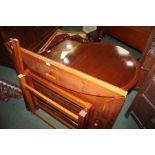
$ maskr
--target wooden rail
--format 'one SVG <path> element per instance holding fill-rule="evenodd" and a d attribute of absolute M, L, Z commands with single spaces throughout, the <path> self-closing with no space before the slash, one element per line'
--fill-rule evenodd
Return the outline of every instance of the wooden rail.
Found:
<path fill-rule="evenodd" d="M 24 87 L 34 94 L 38 97 L 46 102 L 52 106 L 66 115 L 70 118 L 77 122 L 78 122 L 79 116 L 73 113 L 59 104 L 53 101 L 41 93 L 37 91 L 36 90 L 25 83 L 24 86 Z"/>
<path fill-rule="evenodd" d="M 49 89 L 50 89 L 55 92 L 61 95 L 71 101 L 75 103 L 81 107 L 88 109 L 90 109 L 90 107 L 93 106 L 89 103 L 85 101 L 84 101 L 77 97 L 69 93 L 58 87 L 50 82 L 47 82 L 47 80 L 45 80 L 42 78 L 41 78 L 30 71 L 28 70 L 26 70 L 25 74 L 26 74 L 32 78 L 34 80 L 40 83 Z"/>
<path fill-rule="evenodd" d="M 54 124 L 49 121 L 44 117 L 42 115 L 35 111 L 31 111 L 36 115 L 46 123 L 50 126 L 55 129 L 58 128 L 58 127 L 54 125 Z"/>

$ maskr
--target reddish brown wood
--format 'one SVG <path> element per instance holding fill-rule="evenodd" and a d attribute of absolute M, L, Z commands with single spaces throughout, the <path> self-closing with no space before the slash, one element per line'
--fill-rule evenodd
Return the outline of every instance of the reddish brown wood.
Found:
<path fill-rule="evenodd" d="M 149 71 L 154 63 L 155 57 L 153 53 L 152 54 L 153 50 L 151 48 L 153 40 L 154 42 L 155 36 L 155 27 L 153 26 L 114 26 L 103 26 L 99 27 L 98 26 L 98 30 L 105 34 L 105 33 L 110 35 L 131 46 L 141 51 L 142 53 L 142 55 L 139 62 L 140 64 L 140 74 L 139 78 L 138 83 L 136 86 L 136 89 L 140 89 L 141 85 L 142 86 L 145 79 Z"/>
<path fill-rule="evenodd" d="M 90 112 L 88 111 L 90 113 L 86 119 L 80 116 L 79 119 L 80 117 L 81 124 L 80 122 L 78 128 L 111 128 L 122 106 L 122 104 L 124 101 L 125 97 L 111 98 L 100 97 L 82 94 L 83 93 L 79 93 L 63 88 L 59 86 L 59 87 L 55 85 L 57 87 L 62 89 L 67 93 L 69 93 L 81 99 L 86 102 L 89 102 L 92 106 L 93 107 L 91 111 Z M 79 108 L 73 101 L 72 105 L 70 101 L 66 101 L 65 97 L 63 100 L 62 96 L 60 96 L 59 92 L 57 95 L 50 90 L 51 83 L 50 83 L 47 81 L 46 80 L 46 89 L 44 84 L 44 86 L 42 86 L 39 84 L 35 83 L 35 89 L 43 93 L 47 96 L 53 100 L 54 100 L 65 107 L 71 111 L 76 113 L 77 115 L 82 109 L 83 108 Z M 84 122 L 84 126 L 82 125 Z M 49 86 L 48 89 L 47 86 L 48 86 Z"/>
<path fill-rule="evenodd" d="M 63 89 L 65 88 L 59 87 L 58 86 L 53 84 L 54 83 L 49 82 L 46 80 L 40 77 L 33 73 L 28 70 L 26 70 L 26 75 L 32 79 L 33 83 L 39 87 L 40 85 L 41 87 L 42 88 L 38 90 L 41 91 L 48 92 L 47 89 L 53 90 L 55 93 L 60 94 L 61 94 L 61 96 L 75 103 L 76 103 L 76 105 L 80 107 L 87 108 L 89 109 L 91 106 L 91 104 L 87 102 L 86 102 L 79 98 L 74 95 L 71 94 L 73 93 L 67 92 L 68 91 Z M 43 87 L 46 87 L 47 88 L 46 91 L 45 91 Z"/>
<path fill-rule="evenodd" d="M 22 88 L 24 97 L 26 101 L 26 104 L 27 108 L 31 110 L 32 111 L 36 110 L 35 109 L 35 106 L 33 104 L 33 100 L 31 94 L 30 95 L 29 91 L 26 90 L 24 86 L 24 83 L 26 83 L 26 81 L 24 73 L 24 67 L 23 60 L 21 54 L 22 54 L 21 51 L 20 44 L 18 40 L 16 39 L 11 39 L 10 42 L 11 46 L 10 44 L 10 50 L 12 49 L 13 52 L 12 53 L 13 60 L 15 64 L 16 69 L 18 76 L 18 78 Z"/>
<path fill-rule="evenodd" d="M 121 109 L 123 104 L 122 105 L 123 101 L 124 103 L 125 97 L 121 97 L 119 98 L 107 99 L 103 99 L 102 102 L 98 103 L 94 103 L 93 106 L 93 108 L 91 112 L 89 121 L 88 128 L 98 128 L 96 129 L 103 128 L 112 128 L 113 124 L 115 121 Z"/>
<path fill-rule="evenodd" d="M 122 106 L 122 104 L 124 101 L 125 97 L 112 98 L 102 97 L 87 95 L 80 93 L 75 92 L 68 89 L 63 88 L 59 86 L 56 85 L 54 86 L 62 89 L 67 93 L 72 94 L 72 95 L 77 97 L 82 100 L 91 104 L 93 108 L 92 109 L 88 115 L 87 122 L 84 122 L 88 125 L 84 127 L 86 128 L 111 128 Z M 36 83 L 35 84 L 35 89 L 43 93 L 50 98 L 58 102 L 65 107 L 74 112 L 77 114 L 83 109 L 81 107 L 80 109 L 74 101 L 71 105 L 69 102 L 71 101 L 67 101 L 66 103 L 65 97 L 63 100 L 62 96 L 60 96 L 59 92 L 57 95 L 55 94 L 50 90 L 51 84 L 53 85 L 53 84 L 47 81 L 40 78 L 39 77 L 37 78 L 34 78 L 37 76 L 33 76 L 33 80 L 34 79 L 38 81 L 46 81 L 46 86 L 44 83 L 44 87 L 42 82 L 41 82 L 42 86 Z M 96 124 L 96 120 L 99 120 L 98 125 Z M 81 121 L 84 120 L 83 122 L 86 120 L 81 118 Z M 87 103 L 85 107 L 86 109 L 87 105 Z"/>
<path fill-rule="evenodd" d="M 127 51 L 119 46 L 109 43 L 89 43 L 87 44 L 81 45 L 77 47 L 76 48 L 76 49 L 68 54 L 67 55 L 64 59 L 61 58 L 61 54 L 65 51 L 59 51 L 59 53 L 56 53 L 57 57 L 52 57 L 52 52 L 48 54 L 49 53 L 41 54 L 43 55 L 65 65 L 75 69 L 92 76 L 102 80 L 110 83 L 126 90 L 130 89 L 136 82 L 138 77 L 138 68 L 136 59 Z"/>
<path fill-rule="evenodd" d="M 125 96 L 127 92 L 124 90 L 109 83 L 97 79 L 93 77 L 83 73 L 76 70 L 63 65 L 55 62 L 51 60 L 44 57 L 42 57 L 24 49 L 21 50 L 24 52 L 22 52 L 24 60 L 24 64 L 31 70 L 44 78 L 56 84 L 75 91 L 87 94 L 101 96 L 107 96 L 111 97 L 118 96 L 120 95 Z M 46 76 L 50 74 L 52 76 Z M 64 76 L 59 76 L 62 75 Z M 106 86 L 106 90 L 105 88 Z"/>
<path fill-rule="evenodd" d="M 105 33 L 106 33 L 122 41 L 123 42 L 124 42 L 132 47 L 137 49 L 142 52 L 143 52 L 147 43 L 147 41 L 151 32 L 153 28 L 153 26 L 102 26 L 98 27 L 99 30 L 104 32 Z"/>
<path fill-rule="evenodd" d="M 89 111 L 91 107 L 91 104 L 89 104 L 85 101 L 80 100 L 80 98 L 77 98 L 79 101 L 79 103 L 76 102 L 71 102 L 72 98 L 73 95 L 69 92 L 65 91 L 61 88 L 57 86 L 55 86 L 51 83 L 38 77 L 34 74 L 27 71 L 26 70 L 26 74 L 30 75 L 29 79 L 31 76 L 33 79 L 33 85 L 35 89 L 45 95 L 49 98 L 56 102 L 57 102 L 61 105 L 69 110 L 79 116 L 78 124 L 78 128 L 87 128 L 88 116 Z M 43 105 L 39 104 L 39 107 L 48 112 L 53 116 L 50 109 L 48 110 L 49 109 L 41 106 Z M 61 120 L 60 120 L 62 123 L 67 125 L 68 127 L 68 124 L 67 124 Z M 81 102 L 85 103 L 83 105 L 78 104 Z M 61 94 L 62 90 L 61 92 L 62 89 L 64 92 L 65 93 Z M 68 93 L 70 97 L 70 98 L 67 97 Z M 53 91 L 54 89 L 55 91 L 55 92 Z M 56 114 L 58 113 L 57 111 Z M 60 114 L 59 115 L 61 118 Z M 56 119 L 58 119 L 57 117 Z M 66 99 L 67 98 L 69 99 Z M 38 106 L 38 103 L 37 104 Z"/>
<path fill-rule="evenodd" d="M 20 49 L 22 55 L 24 68 L 24 73 L 27 77 L 31 71 L 34 75 L 31 82 L 27 81 L 27 80 L 22 83 L 23 89 L 26 89 L 29 93 L 32 92 L 31 96 L 32 95 L 36 96 L 38 100 L 43 100 L 43 103 L 36 101 L 39 103 L 37 105 L 44 110 L 49 113 L 52 111 L 54 117 L 61 118 L 64 123 L 66 122 L 72 125 L 75 123 L 77 128 L 111 128 L 114 122 L 117 117 L 125 99 L 126 91 L 122 90 L 124 89 L 128 90 L 135 84 L 138 77 L 138 69 L 137 62 L 133 56 L 127 51 L 118 46 L 108 43 L 99 43 L 80 45 L 76 46 L 75 48 L 62 58 L 61 55 L 63 49 L 63 42 L 60 47 L 57 46 L 58 51 L 52 52 L 52 50 L 50 54 L 46 53 L 47 58 L 43 57 L 44 53 L 40 56 L 27 50 L 23 48 Z M 68 64 L 65 63 L 64 58 L 68 58 L 69 62 Z M 54 53 L 56 59 L 50 57 Z M 72 46 L 67 44 L 69 48 Z M 79 104 L 75 103 L 79 100 Z M 32 101 L 33 106 L 35 105 Z M 27 96 L 29 99 L 31 98 Z M 35 113 L 35 109 L 33 112 Z M 63 59 L 60 61 L 58 60 Z"/>

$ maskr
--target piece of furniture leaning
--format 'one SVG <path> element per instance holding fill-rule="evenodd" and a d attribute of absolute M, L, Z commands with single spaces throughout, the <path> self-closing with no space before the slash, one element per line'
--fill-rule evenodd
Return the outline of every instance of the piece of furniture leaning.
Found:
<path fill-rule="evenodd" d="M 154 128 L 155 130 L 155 64 L 154 64 L 148 74 L 143 85 L 138 92 L 133 102 L 129 108 L 126 114 L 127 118 L 128 117 L 130 113 L 131 114 L 141 128 Z"/>
<path fill-rule="evenodd" d="M 140 63 L 140 76 L 138 82 L 136 86 L 137 89 L 140 89 L 144 83 L 145 80 L 150 70 L 155 63 L 155 28 L 154 28 L 149 37 L 147 44 L 143 53 L 142 56 L 139 61 Z"/>
<path fill-rule="evenodd" d="M 54 128 L 58 128 L 51 122 L 50 122 L 38 112 L 38 109 L 42 109 L 50 115 L 65 125 L 69 128 L 111 128 L 117 117 L 125 100 L 128 90 L 136 84 L 138 77 L 138 67 L 136 59 L 126 50 L 113 44 L 107 43 L 91 43 L 87 42 L 86 35 L 83 33 L 77 32 L 64 32 L 59 30 L 51 36 L 41 49 L 36 53 L 31 52 L 31 51 L 21 47 L 17 39 L 11 39 L 6 45 L 12 53 L 18 76 L 28 107 L 32 112 Z"/>

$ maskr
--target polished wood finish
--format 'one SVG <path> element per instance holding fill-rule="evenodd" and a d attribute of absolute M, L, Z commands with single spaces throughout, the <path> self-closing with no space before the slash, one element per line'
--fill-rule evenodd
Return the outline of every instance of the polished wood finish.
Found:
<path fill-rule="evenodd" d="M 137 80 L 138 71 L 137 62 L 135 58 L 126 50 L 119 46 L 109 43 L 91 43 L 83 44 L 83 46 L 80 42 L 69 40 L 64 41 L 54 47 L 49 51 L 46 51 L 50 45 L 50 40 L 48 40 L 46 46 L 45 46 L 39 51 L 44 51 L 39 53 L 45 57 L 46 57 L 71 68 L 75 69 L 92 76 L 103 81 L 105 81 L 112 84 L 113 85 L 126 90 L 130 89 L 132 87 L 129 85 L 134 85 Z M 55 79 L 56 77 L 48 73 L 46 74 L 50 77 Z M 55 38 L 51 36 L 51 40 Z M 109 58 L 109 56 L 111 61 L 107 61 Z M 115 67 L 117 68 L 117 72 L 115 71 Z M 62 31 L 58 32 L 60 31 L 56 32 L 55 33 L 55 34 L 59 32 L 59 33 Z M 128 67 L 128 71 L 126 71 L 127 69 Z M 80 33 L 77 34 L 80 35 Z M 82 32 L 81 35 L 83 35 Z M 126 76 L 126 78 L 123 77 Z"/>
<path fill-rule="evenodd" d="M 68 53 L 62 56 L 61 55 L 63 48 L 62 44 L 56 45 L 55 48 L 60 49 L 53 53 L 53 54 L 57 54 L 55 58 L 50 56 L 52 55 L 52 50 L 44 56 L 44 49 L 48 46 L 47 42 L 40 52 L 39 50 L 40 55 L 32 52 L 23 48 L 9 48 L 12 52 L 12 54 L 20 52 L 22 59 L 22 63 L 24 66 L 24 73 L 20 73 L 18 77 L 22 81 L 21 84 L 24 92 L 29 92 L 30 96 L 26 96 L 30 99 L 30 104 L 33 104 L 32 112 L 38 116 L 50 125 L 48 121 L 36 113 L 38 109 L 36 108 L 40 108 L 57 119 L 69 128 L 111 128 L 120 111 L 126 96 L 128 90 L 135 84 L 138 77 L 138 66 L 135 58 L 131 56 L 129 52 L 121 48 L 121 47 L 106 43 L 84 44 L 77 45 L 74 41 L 76 47 L 72 48 L 71 44 L 65 44 L 69 46 L 64 47 L 64 51 Z M 63 63 L 64 58 L 66 58 L 72 63 L 68 64 Z M 8 46 L 15 44 L 15 40 L 13 38 Z M 69 51 L 65 51 L 65 47 L 69 47 Z M 122 74 L 118 74 L 119 71 Z M 32 97 L 35 96 L 35 99 Z"/>
<path fill-rule="evenodd" d="M 132 104 L 129 108 L 126 115 L 128 117 L 130 113 L 132 115 L 141 128 L 154 128 L 155 130 L 155 64 L 154 64 L 148 74 L 144 82 L 144 83 L 138 92 Z"/>
<path fill-rule="evenodd" d="M 48 80 L 59 85 L 72 90 L 83 93 L 92 95 L 103 96 L 111 96 L 111 97 L 116 96 L 123 95 L 121 96 L 126 96 L 127 93 L 128 92 L 120 88 L 102 80 L 96 78 L 84 73 L 69 67 L 65 65 L 63 65 L 52 60 L 39 55 L 37 55 L 23 48 L 22 47 L 22 52 L 23 60 L 26 66 L 30 68 L 32 71 L 38 74 Z M 49 78 L 49 76 L 47 76 L 47 72 L 48 73 L 52 75 L 52 78 Z M 134 84 L 137 77 L 137 74 L 135 79 L 132 79 Z M 59 76 L 62 74 L 64 76 Z M 53 76 L 55 77 L 53 80 Z M 135 73 L 137 73 L 136 70 Z"/>
<path fill-rule="evenodd" d="M 77 47 L 74 51 L 70 53 L 65 57 L 63 61 L 60 57 L 56 59 L 56 61 L 70 67 L 75 69 L 92 76 L 103 81 L 105 81 L 109 83 L 125 90 L 126 90 L 130 89 L 133 84 L 137 81 L 138 68 L 136 59 L 127 51 L 119 46 L 109 43 L 88 43 Z M 110 57 L 110 61 L 106 61 L 109 59 Z M 47 58 L 51 58 L 47 56 L 46 54 Z M 60 51 L 61 53 L 64 51 Z M 117 67 L 117 71 L 116 73 L 116 69 Z"/>
<path fill-rule="evenodd" d="M 102 33 L 100 32 L 101 35 L 103 35 L 104 35 L 104 33 L 111 35 L 111 36 L 116 38 L 134 48 L 135 48 L 141 52 L 143 52 L 146 46 L 148 38 L 149 38 L 149 34 L 150 36 L 152 29 L 153 31 L 153 26 L 99 26 L 98 29 L 99 31 L 104 31 Z"/>
<path fill-rule="evenodd" d="M 155 27 L 153 26 L 105 26 L 101 27 L 98 27 L 99 32 L 101 37 L 106 34 L 107 34 L 129 45 L 134 48 L 138 49 L 141 53 L 142 51 L 142 55 L 139 61 L 140 71 L 138 82 L 135 88 L 137 89 L 137 90 L 141 88 L 148 74 L 148 73 L 153 65 L 155 60 L 155 54 L 153 47 L 155 39 Z"/>

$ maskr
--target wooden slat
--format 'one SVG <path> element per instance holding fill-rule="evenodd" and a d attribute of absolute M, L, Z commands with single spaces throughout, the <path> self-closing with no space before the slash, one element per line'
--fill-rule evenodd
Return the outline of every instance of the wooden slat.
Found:
<path fill-rule="evenodd" d="M 11 39 L 10 43 L 11 42 L 12 43 L 12 47 L 13 53 L 12 52 L 13 56 L 13 60 L 15 64 L 16 68 L 18 74 L 23 74 L 24 73 L 24 69 L 22 55 L 19 41 L 16 39 Z"/>
<path fill-rule="evenodd" d="M 21 85 L 24 96 L 24 98 L 26 101 L 28 107 L 31 111 L 35 111 L 35 108 L 32 97 L 30 93 L 24 86 L 25 82 L 26 84 L 25 75 L 21 74 L 19 74 L 18 77 L 20 84 Z"/>
<path fill-rule="evenodd" d="M 29 76 L 36 81 L 40 83 L 49 89 L 50 89 L 55 92 L 61 95 L 71 101 L 84 108 L 90 109 L 91 106 L 93 106 L 89 103 L 84 101 L 79 98 L 78 98 L 75 96 L 67 92 L 60 88 L 59 88 L 55 85 L 50 82 L 47 82 L 49 81 L 42 79 L 44 78 L 41 78 L 30 71 L 28 70 L 27 69 L 25 73 Z"/>
<path fill-rule="evenodd" d="M 19 75 L 18 74 L 19 81 L 21 85 L 24 97 L 25 101 L 26 99 L 27 107 L 32 111 L 36 110 L 35 109 L 35 106 L 34 106 L 31 94 L 23 87 L 24 83 L 26 83 L 25 77 L 23 73 L 24 73 L 24 69 L 22 55 L 19 41 L 16 39 L 10 39 L 10 44 L 11 42 L 10 49 L 11 47 L 10 51 L 12 48 L 12 52 L 13 60 L 15 64 L 16 70 Z"/>
<path fill-rule="evenodd" d="M 63 124 L 69 128 L 70 128 L 74 129 L 75 127 L 69 123 L 65 121 L 65 120 L 58 116 L 53 112 L 51 111 L 42 104 L 38 103 L 38 106 L 47 113 L 56 119 Z"/>
<path fill-rule="evenodd" d="M 57 103 L 53 101 L 44 95 L 37 91 L 36 90 L 25 83 L 24 86 L 26 88 L 31 92 L 36 95 L 36 96 L 40 98 L 52 106 L 66 115 L 75 121 L 78 122 L 78 116 L 70 111 L 63 107 Z"/>
<path fill-rule="evenodd" d="M 29 85 L 34 88 L 34 85 L 32 79 L 30 77 L 26 76 L 26 80 Z M 38 109 L 37 100 L 36 96 L 32 95 L 32 98 L 35 108 Z"/>

